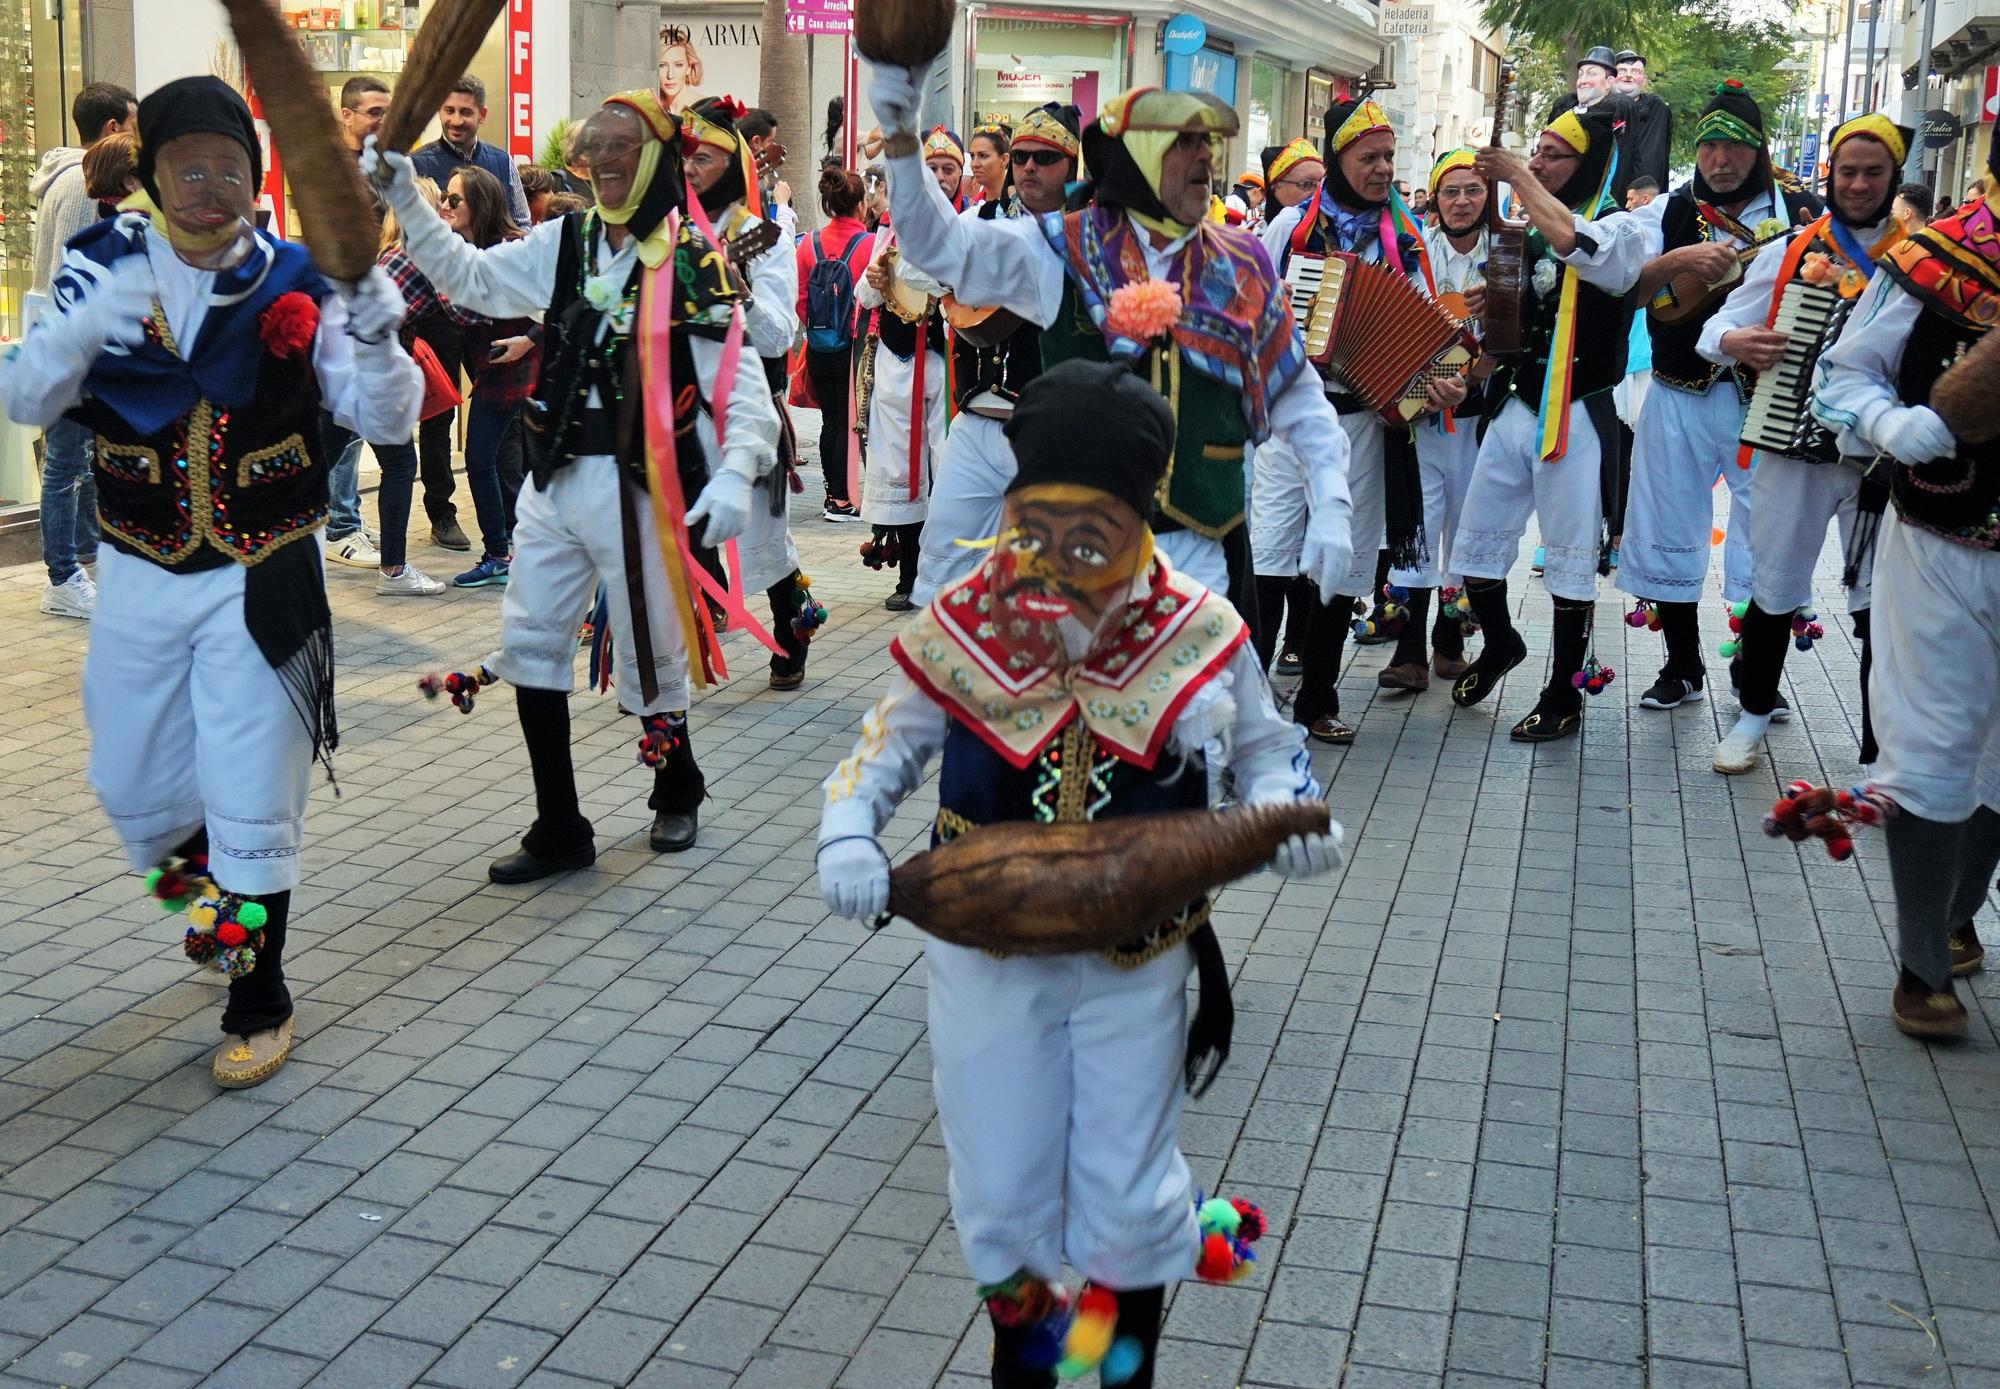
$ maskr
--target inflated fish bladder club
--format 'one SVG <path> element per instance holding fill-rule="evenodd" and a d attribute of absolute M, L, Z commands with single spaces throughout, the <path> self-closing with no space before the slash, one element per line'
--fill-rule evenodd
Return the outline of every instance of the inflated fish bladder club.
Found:
<path fill-rule="evenodd" d="M 1102 950 L 1141 936 L 1205 893 L 1267 865 L 1286 839 L 1328 833 L 1331 813 L 1322 800 L 1130 816 L 1083 824 L 1010 822 L 979 827 L 910 859 L 892 871 L 889 909 L 927 932 L 956 944 L 1029 956 Z"/>
<path fill-rule="evenodd" d="M 285 24 L 273 0 L 222 0 L 247 71 L 285 164 L 304 241 L 322 273 L 352 284 L 366 276 L 376 260 L 379 232 L 370 197 L 352 155 L 346 151 L 320 75 L 311 68 L 293 28 Z"/>
<path fill-rule="evenodd" d="M 871 62 L 921 70 L 927 68 L 950 44 L 954 7 L 952 0 L 854 0 L 852 21 L 855 49 Z"/>
<path fill-rule="evenodd" d="M 1977 342 L 1933 384 L 1929 403 L 1959 441 L 1973 444 L 1989 442 L 2000 437 L 2000 335 L 1989 332 Z"/>

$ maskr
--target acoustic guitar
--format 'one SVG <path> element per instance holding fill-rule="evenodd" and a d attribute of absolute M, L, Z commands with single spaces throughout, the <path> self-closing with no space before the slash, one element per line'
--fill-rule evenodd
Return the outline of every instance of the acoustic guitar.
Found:
<path fill-rule="evenodd" d="M 1523 352 L 1521 325 L 1522 298 L 1527 275 L 1525 263 L 1525 231 L 1521 226 L 1505 223 L 1496 217 L 1491 220 L 1485 268 L 1485 293 L 1480 320 L 1482 354 L 1502 359 Z M 1512 61 L 1504 61 L 1496 81 L 1490 138 L 1493 147 L 1499 146 L 1517 73 Z M 1489 198 L 1497 198 L 1498 188 L 1489 190 Z"/>

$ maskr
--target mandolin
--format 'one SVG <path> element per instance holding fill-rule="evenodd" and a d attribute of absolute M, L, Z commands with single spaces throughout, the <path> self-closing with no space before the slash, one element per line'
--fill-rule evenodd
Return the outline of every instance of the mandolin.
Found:
<path fill-rule="evenodd" d="M 1521 315 L 1523 289 L 1526 280 L 1524 228 L 1491 217 L 1488 237 L 1484 301 L 1480 317 L 1481 351 L 1494 357 L 1514 356 L 1522 352 Z M 1490 139 L 1495 148 L 1500 144 L 1516 74 L 1513 62 L 1502 62 L 1496 83 Z M 1489 188 L 1488 200 L 1497 199 L 1498 188 Z"/>
<path fill-rule="evenodd" d="M 1675 275 L 1657 290 L 1647 307 L 1658 322 L 1676 324 L 1702 317 L 1711 310 L 1741 281 L 1744 269 L 1767 245 L 1786 239 L 1794 229 L 1788 225 L 1773 236 L 1758 240 L 1752 231 L 1716 208 L 1704 203 L 1699 205 L 1703 219 L 1749 244 L 1736 251 L 1736 259 L 1722 279 L 1712 283 L 1696 272 L 1685 271 Z"/>

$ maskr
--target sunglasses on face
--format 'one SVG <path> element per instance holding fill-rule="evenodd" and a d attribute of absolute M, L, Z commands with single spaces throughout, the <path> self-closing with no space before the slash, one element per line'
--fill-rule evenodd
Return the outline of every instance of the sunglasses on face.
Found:
<path fill-rule="evenodd" d="M 463 195 L 456 193 L 448 193 L 441 198 L 441 206 L 450 209 L 456 209 L 464 205 L 465 201 Z"/>
<path fill-rule="evenodd" d="M 1011 162 L 1017 166 L 1032 164 L 1042 167 L 1051 167 L 1064 160 L 1066 156 L 1060 152 L 1052 149 L 1038 149 L 1028 150 L 1016 149 L 1011 152 Z"/>

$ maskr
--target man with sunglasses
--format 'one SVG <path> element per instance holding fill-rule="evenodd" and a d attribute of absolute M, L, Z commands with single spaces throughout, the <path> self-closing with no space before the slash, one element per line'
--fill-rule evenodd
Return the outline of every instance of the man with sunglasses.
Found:
<path fill-rule="evenodd" d="M 1390 565 L 1407 569 L 1421 567 L 1427 554 L 1421 481 L 1408 427 L 1386 427 L 1373 408 L 1334 377 L 1320 374 L 1349 446 L 1354 548 L 1348 572 L 1337 581 L 1332 596 L 1310 613 L 1302 651 L 1302 674 L 1292 713 L 1315 740 L 1336 745 L 1352 743 L 1356 731 L 1341 718 L 1337 680 L 1357 598 L 1374 595 L 1377 551 L 1386 533 Z M 1283 275 L 1295 258 L 1347 253 L 1366 263 L 1386 263 L 1410 277 L 1420 290 L 1430 291 L 1433 279 L 1422 240 L 1397 227 L 1414 225 L 1394 185 L 1396 137 L 1385 110 L 1369 97 L 1339 101 L 1325 113 L 1324 180 L 1309 198 L 1285 210 L 1262 232 L 1263 247 Z M 1433 382 L 1430 391 L 1432 409 L 1451 409 L 1465 398 L 1463 381 Z M 1420 667 L 1412 683 L 1398 688 L 1422 689 L 1428 678 Z M 1421 624 L 1428 616 L 1428 608 L 1412 611 L 1408 620 Z"/>
<path fill-rule="evenodd" d="M 928 518 L 924 524 L 914 601 L 921 607 L 946 585 L 977 567 L 986 552 L 957 542 L 990 534 L 1004 491 L 1014 476 L 1014 459 L 1003 429 L 1022 390 L 1042 369 L 1041 327 L 1001 308 L 976 321 L 961 320 L 952 340 L 956 415 L 941 455 Z M 1080 157 L 1080 115 L 1075 107 L 1050 103 L 1027 114 L 1017 128 L 1009 153 L 1009 180 L 1004 197 L 985 200 L 958 215 L 983 223 L 1012 218 L 1035 218 L 1060 211 Z"/>
<path fill-rule="evenodd" d="M 1208 96 L 1141 88 L 1115 96 L 1079 139 L 1084 166 L 1092 172 L 1088 204 L 1059 215 L 961 220 L 920 176 L 916 116 L 924 73 L 888 64 L 871 66 L 871 105 L 883 121 L 893 217 L 906 256 L 969 302 L 1004 308 L 1040 326 L 1043 365 L 1074 357 L 1126 360 L 1177 407 L 1177 436 L 1152 527 L 1169 562 L 1229 598 L 1254 626 L 1255 587 L 1246 525 L 1245 444 L 1277 434 L 1308 464 L 1311 510 L 1300 565 L 1329 595 L 1350 563 L 1345 438 L 1305 360 L 1284 290 L 1253 237 L 1208 219 L 1218 142 L 1238 131 L 1235 111 Z M 1000 521 L 995 511 L 960 539 L 992 537 Z"/>
<path fill-rule="evenodd" d="M 488 865 L 497 883 L 524 883 L 590 866 L 595 860 L 593 828 L 580 809 L 570 746 L 568 696 L 575 680 L 577 626 L 603 584 L 620 705 L 641 718 L 641 755 L 655 767 L 650 844 L 655 852 L 679 852 L 693 846 L 706 783 L 689 743 L 690 659 L 698 680 L 711 668 L 696 579 L 683 547 L 723 545 L 748 527 L 758 484 L 775 468 L 779 419 L 756 351 L 739 352 L 732 375 L 723 375 L 731 324 L 747 293 L 743 281 L 716 249 L 706 212 L 684 178 L 684 139 L 694 132 L 643 89 L 609 97 L 576 133 L 572 158 L 590 172 L 596 206 L 544 222 L 519 239 L 475 249 L 427 211 L 406 156 L 370 148 L 362 168 L 381 181 L 404 229 L 407 256 L 453 304 L 499 319 L 542 314 L 548 332 L 537 395 L 523 409 L 530 473 L 519 498 L 514 558 L 502 610 L 502 650 L 488 662 L 514 689 L 535 786 L 536 818 L 517 850 Z"/>

